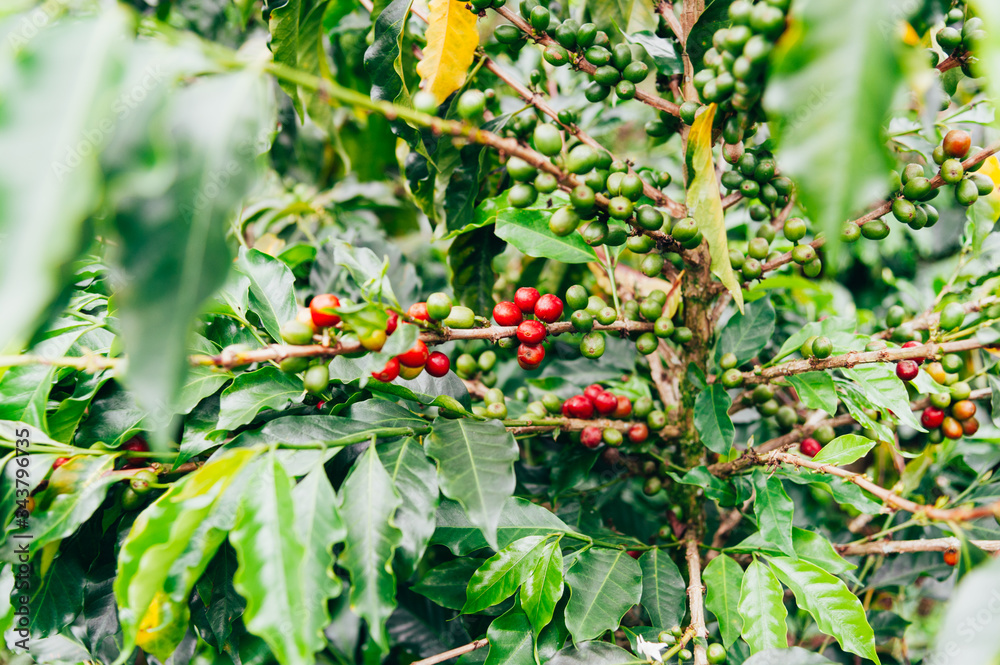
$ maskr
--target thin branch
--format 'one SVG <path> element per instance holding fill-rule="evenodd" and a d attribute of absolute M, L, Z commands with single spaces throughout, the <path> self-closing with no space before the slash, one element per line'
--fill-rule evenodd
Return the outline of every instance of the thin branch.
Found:
<path fill-rule="evenodd" d="M 724 547 L 730 534 L 741 522 L 746 511 L 748 511 L 753 502 L 749 498 L 741 507 L 732 509 L 721 521 L 712 539 L 711 544 L 712 549 L 707 552 L 705 558 L 708 563 L 717 556 L 722 547 Z"/>
<path fill-rule="evenodd" d="M 705 622 L 704 603 L 704 589 L 701 578 L 701 564 L 699 554 L 699 542 L 692 538 L 686 541 L 686 559 L 689 576 L 689 582 L 687 592 L 690 610 L 691 622 L 696 638 L 707 639 L 708 633 Z M 696 639 L 693 649 L 694 657 L 693 661 L 694 665 L 708 665 L 707 654 L 704 646 Z"/>
<path fill-rule="evenodd" d="M 957 538 L 949 537 L 933 539 L 906 541 L 900 541 L 884 540 L 866 543 L 844 544 L 834 544 L 835 549 L 844 556 L 885 555 L 907 553 L 958 551 L 963 543 Z M 1000 552 L 1000 541 L 994 540 L 974 540 L 970 542 L 981 550 L 995 554 Z"/>
<path fill-rule="evenodd" d="M 940 319 L 940 312 L 935 312 L 928 310 L 918 316 L 900 326 L 910 330 L 925 330 L 937 325 Z M 988 296 L 979 300 L 967 302 L 963 304 L 966 314 L 975 313 L 994 304 L 1000 303 L 1000 297 L 994 296 Z M 889 337 L 892 333 L 892 329 L 887 329 L 875 334 L 873 337 L 885 339 Z"/>
<path fill-rule="evenodd" d="M 420 660 L 414 662 L 410 665 L 435 665 L 451 659 L 487 646 L 489 644 L 488 639 L 483 638 L 445 652 Z"/>

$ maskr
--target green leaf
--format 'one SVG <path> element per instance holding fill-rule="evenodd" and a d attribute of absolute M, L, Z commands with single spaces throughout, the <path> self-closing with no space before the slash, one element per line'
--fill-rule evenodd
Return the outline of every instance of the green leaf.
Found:
<path fill-rule="evenodd" d="M 764 102 L 773 125 L 782 171 L 794 179 L 801 199 L 818 229 L 827 237 L 826 251 L 835 257 L 840 241 L 840 227 L 845 220 L 883 196 L 891 165 L 882 126 L 903 76 L 896 40 L 887 39 L 883 28 L 899 19 L 890 3 L 851 0 L 835 4 L 820 0 L 806 0 L 797 5 L 792 22 L 772 54 L 772 67 Z"/>
<path fill-rule="evenodd" d="M 519 540 L 502 549 L 480 566 L 471 579 L 468 587 L 466 603 L 461 611 L 465 614 L 473 614 L 495 605 L 512 596 L 531 574 L 539 560 L 543 555 L 548 540 L 548 536 L 530 536 Z"/>
<path fill-rule="evenodd" d="M 435 567 L 425 573 L 419 582 L 411 587 L 411 590 L 424 596 L 439 605 L 450 609 L 461 610 L 466 601 L 466 591 L 473 575 L 479 568 L 482 560 L 469 557 L 460 557 Z"/>
<path fill-rule="evenodd" d="M 834 665 L 833 662 L 814 652 L 798 647 L 792 647 L 784 649 L 772 649 L 756 654 L 744 661 L 743 665 Z"/>
<path fill-rule="evenodd" d="M 266 408 L 279 410 L 292 403 L 301 401 L 304 394 L 301 378 L 295 375 L 288 374 L 273 366 L 268 365 L 259 369 L 238 375 L 231 385 L 224 390 L 221 397 L 219 421 L 217 427 L 221 430 L 231 430 L 251 422 L 258 412 Z"/>
<path fill-rule="evenodd" d="M 506 547 L 511 543 L 527 536 L 574 532 L 565 522 L 548 510 L 521 497 L 510 497 L 502 505 L 497 530 L 497 542 L 499 547 Z M 462 556 L 489 546 L 480 528 L 470 522 L 466 512 L 457 501 L 444 500 L 440 503 L 436 520 L 436 527 L 432 542 L 446 546 L 456 555 Z"/>
<path fill-rule="evenodd" d="M 820 631 L 835 638 L 844 650 L 880 663 L 875 650 L 874 632 L 868 623 L 864 609 L 858 599 L 842 581 L 816 565 L 803 560 L 796 561 L 786 557 L 774 557 L 769 560 L 777 576 L 794 594 L 799 607 L 807 611 L 815 620 Z"/>
<path fill-rule="evenodd" d="M 703 581 L 706 587 L 705 607 L 711 611 L 717 619 L 724 645 L 729 648 L 740 635 L 744 623 L 738 611 L 743 570 L 735 560 L 724 554 L 720 554 L 707 565 L 703 573 Z"/>
<path fill-rule="evenodd" d="M 323 611 L 324 627 L 329 623 L 326 612 L 327 600 L 340 595 L 343 585 L 333 572 L 335 557 L 332 552 L 333 545 L 344 541 L 347 531 L 342 518 L 336 508 L 337 499 L 332 486 L 323 467 L 317 464 L 292 490 L 291 495 L 295 510 L 295 522 L 298 537 L 305 551 L 301 566 L 309 600 L 308 606 L 316 612 Z"/>
<path fill-rule="evenodd" d="M 800 470 L 782 469 L 776 473 L 786 479 L 801 485 L 810 485 L 828 492 L 838 503 L 849 505 L 861 512 L 872 515 L 877 515 L 883 513 L 883 507 L 881 503 L 871 498 L 871 496 L 852 483 L 815 473 L 810 470 Z"/>
<path fill-rule="evenodd" d="M 798 350 L 806 340 L 813 336 L 825 336 L 831 339 L 835 352 L 846 348 L 854 339 L 854 333 L 858 320 L 854 317 L 827 317 L 821 321 L 809 323 L 795 331 L 782 345 L 777 355 L 772 359 L 771 364 L 775 363 Z"/>
<path fill-rule="evenodd" d="M 280 327 L 284 323 L 295 318 L 297 311 L 294 293 L 294 274 L 283 262 L 256 249 L 248 249 L 240 247 L 237 269 L 248 278 L 250 291 L 249 306 L 258 315 L 265 330 L 276 342 L 281 340 Z M 291 0 L 293 4 L 298 0 Z"/>
<path fill-rule="evenodd" d="M 319 597 L 316 586 L 329 588 L 328 581 L 306 578 L 306 572 L 316 572 L 299 537 L 295 504 L 292 497 L 292 481 L 273 453 L 262 460 L 251 482 L 252 489 L 244 493 L 235 527 L 230 534 L 230 541 L 237 553 L 239 565 L 233 579 L 234 588 L 247 600 L 243 616 L 247 631 L 262 638 L 282 665 L 301 665 L 315 662 L 314 653 L 322 648 L 325 642 L 322 631 L 327 622 L 325 601 L 320 603 L 309 602 Z"/>
<path fill-rule="evenodd" d="M 926 431 L 914 415 L 910 407 L 908 394 L 905 385 L 896 375 L 892 363 L 875 363 L 849 368 L 844 368 L 843 372 L 849 377 L 855 380 L 864 390 L 865 394 L 873 404 L 892 411 L 901 422 L 920 432 Z"/>
<path fill-rule="evenodd" d="M 437 462 L 439 483 L 444 495 L 461 503 L 471 522 L 481 529 L 489 545 L 497 550 L 497 527 L 505 500 L 513 494 L 515 483 L 513 464 L 519 457 L 519 449 L 513 437 L 502 424 L 496 421 L 452 420 L 437 418 L 433 424 L 433 431 L 425 440 L 426 454 Z"/>
<path fill-rule="evenodd" d="M 617 629 L 624 614 L 640 601 L 642 592 L 641 573 L 638 563 L 623 549 L 607 549 L 594 547 L 587 550 L 578 556 L 566 574 L 566 582 L 572 591 L 565 612 L 566 625 L 575 643 L 597 638 L 606 631 Z"/>
<path fill-rule="evenodd" d="M 0 164 L 3 205 L 0 209 L 0 297 L 5 312 L 0 319 L 0 349 L 20 347 L 41 321 L 68 276 L 67 267 L 86 243 L 85 220 L 100 202 L 102 186 L 96 155 L 108 134 L 98 128 L 109 120 L 118 91 L 116 84 L 128 52 L 128 16 L 111 5 L 89 20 L 65 20 L 33 32 L 30 41 L 31 67 L 26 69 L 16 52 L 26 53 L 27 32 L 19 21 L 32 20 L 28 15 L 8 21 L 0 64 L 0 77 L 6 90 L 0 145 L 1 154 L 20 156 Z"/>
<path fill-rule="evenodd" d="M 286 0 L 272 8 L 268 21 L 270 33 L 269 46 L 273 54 L 274 62 L 319 77 L 330 78 L 330 69 L 324 46 L 323 17 L 329 3 L 325 0 Z M 324 126 L 330 115 L 329 104 L 313 92 L 282 78 L 278 78 L 279 83 L 292 100 L 293 106 L 304 121 L 304 105 L 317 125 Z"/>
<path fill-rule="evenodd" d="M 413 106 L 403 77 L 402 56 L 403 33 L 413 0 L 392 0 L 378 15 L 374 23 L 372 44 L 364 53 L 364 66 L 371 80 L 371 98 L 376 101 L 383 100 Z M 412 146 L 419 140 L 417 132 L 403 122 L 395 121 L 391 123 L 392 130 Z"/>
<path fill-rule="evenodd" d="M 196 471 L 179 479 L 154 502 L 139 514 L 121 547 L 114 587 L 124 639 L 123 654 L 128 654 L 136 644 L 153 653 L 168 656 L 180 642 L 187 628 L 191 590 L 231 528 L 239 495 L 232 497 L 226 491 L 251 459 L 259 453 L 255 450 L 234 450 L 208 463 Z"/>
<path fill-rule="evenodd" d="M 528 256 L 539 258 L 546 258 L 568 264 L 585 263 L 598 260 L 593 248 L 586 244 L 579 232 L 562 237 L 557 236 L 549 229 L 548 222 L 555 209 L 519 209 L 511 207 L 501 209 L 497 214 L 495 232 L 496 236 L 506 241 Z"/>
<path fill-rule="evenodd" d="M 841 574 L 856 569 L 856 565 L 849 563 L 838 554 L 831 543 L 819 533 L 799 528 L 793 527 L 792 536 L 795 553 L 798 558 L 808 561 L 835 575 Z M 732 553 L 765 553 L 777 556 L 783 554 L 776 546 L 765 538 L 761 532 L 756 532 L 737 545 L 727 550 Z"/>
<path fill-rule="evenodd" d="M 689 215 L 695 219 L 698 228 L 708 245 L 711 258 L 711 270 L 730 292 L 740 312 L 744 311 L 742 285 L 734 273 L 729 257 L 724 213 L 715 168 L 712 147 L 712 129 L 717 107 L 714 103 L 708 106 L 703 113 L 699 114 L 692 125 L 688 138 L 687 161 L 694 174 L 687 191 L 686 203 Z"/>
<path fill-rule="evenodd" d="M 658 73 L 668 76 L 683 72 L 683 63 L 680 55 L 673 41 L 656 35 L 653 30 L 641 30 L 628 33 L 623 33 L 623 37 L 630 43 L 642 45 L 651 59 Z"/>
<path fill-rule="evenodd" d="M 644 553 L 638 560 L 642 574 L 642 590 L 641 603 L 645 609 L 654 628 L 667 629 L 681 623 L 685 613 L 686 585 L 676 565 L 665 550 L 653 549 Z"/>
<path fill-rule="evenodd" d="M 826 372 L 809 372 L 790 375 L 787 379 L 804 405 L 812 409 L 820 409 L 831 415 L 836 414 L 838 402 L 836 390 L 832 376 Z"/>
<path fill-rule="evenodd" d="M 226 235 L 230 222 L 257 179 L 257 154 L 268 145 L 259 145 L 261 138 L 269 136 L 273 122 L 273 97 L 269 80 L 251 68 L 241 72 L 196 78 L 171 94 L 168 102 L 150 94 L 146 106 L 164 105 L 159 132 L 149 132 L 150 116 L 137 112 L 129 116 L 128 135 L 142 137 L 104 156 L 109 177 L 121 185 L 113 189 L 108 204 L 115 211 L 114 225 L 120 235 L 117 274 L 120 286 L 115 293 L 125 351 L 129 358 L 126 380 L 140 405 L 153 412 L 172 412 L 187 368 L 187 341 L 195 319 L 207 299 L 224 283 L 231 264 Z M 147 163 L 156 154 L 161 183 L 138 194 L 127 186 L 136 177 L 134 165 Z M 169 150 L 154 138 L 170 135 Z M 227 176 L 226 186 L 220 186 L 220 173 Z"/>
<path fill-rule="evenodd" d="M 995 426 L 1000 427 L 1000 379 L 992 375 L 987 375 L 991 391 L 991 419 Z"/>
<path fill-rule="evenodd" d="M 787 613 L 784 604 L 782 587 L 766 565 L 755 559 L 746 569 L 742 582 L 738 610 L 743 621 L 742 638 L 749 644 L 752 655 L 771 648 L 787 648 L 788 644 L 786 619 Z"/>
<path fill-rule="evenodd" d="M 384 652 L 389 646 L 385 623 L 396 606 L 396 579 L 392 569 L 393 556 L 402 539 L 402 534 L 394 523 L 394 515 L 402 502 L 378 456 L 375 446 L 369 445 L 367 450 L 356 462 L 340 490 L 340 513 L 348 516 L 346 546 L 339 563 L 351 574 L 350 602 L 352 610 L 366 621 L 372 638 Z"/>
<path fill-rule="evenodd" d="M 516 605 L 491 623 L 487 632 L 489 643 L 489 650 L 485 661 L 485 665 L 535 665 L 534 640 L 534 635 L 531 624 L 526 613 Z"/>
<path fill-rule="evenodd" d="M 995 560 L 972 571 L 962 579 L 949 598 L 947 608 L 939 629 L 933 654 L 926 662 L 931 663 L 960 663 L 964 665 L 993 665 L 998 654 L 997 636 L 1000 631 L 1000 614 L 996 610 L 996 600 L 1000 595 L 1000 561 Z"/>
<path fill-rule="evenodd" d="M 559 651 L 552 659 L 548 661 L 546 665 L 644 665 L 648 662 L 646 659 L 634 656 L 625 650 L 606 642 L 592 641 L 567 647 Z"/>
<path fill-rule="evenodd" d="M 702 443 L 711 450 L 721 455 L 727 455 L 732 445 L 735 433 L 735 429 L 728 412 L 732 403 L 724 387 L 718 383 L 710 386 L 698 394 L 695 400 L 694 411 L 694 424 Z"/>
<path fill-rule="evenodd" d="M 698 466 L 687 471 L 684 476 L 680 476 L 673 472 L 670 472 L 671 477 L 679 483 L 698 486 L 704 489 L 706 496 L 724 506 L 732 506 L 736 504 L 737 496 L 733 488 L 732 483 L 725 481 L 709 472 L 706 466 Z"/>
<path fill-rule="evenodd" d="M 520 597 L 521 606 L 528 617 L 536 635 L 551 621 L 556 605 L 563 595 L 563 559 L 560 547 L 560 538 L 555 538 L 546 542 L 539 557 L 522 587 Z"/>
<path fill-rule="evenodd" d="M 408 570 L 414 570 L 435 530 L 435 516 L 439 501 L 438 480 L 434 464 L 428 460 L 417 439 L 410 437 L 389 442 L 382 446 L 380 454 L 386 469 L 398 494 L 407 499 L 400 506 L 395 515 L 395 523 L 402 533 L 402 538 L 397 555 L 401 560 L 406 562 Z"/>
<path fill-rule="evenodd" d="M 686 50 L 692 63 L 702 63 L 705 52 L 712 47 L 712 39 L 716 31 L 723 28 L 728 28 L 731 24 L 728 14 L 728 10 L 731 0 L 707 0 L 704 4 L 704 9 L 698 17 L 686 40 Z"/>
<path fill-rule="evenodd" d="M 754 505 L 755 514 L 762 537 L 785 554 L 794 557 L 795 553 L 792 537 L 792 526 L 794 511 L 794 505 L 784 488 L 780 479 L 758 469 L 754 474 L 753 480 L 756 494 Z"/>
<path fill-rule="evenodd" d="M 727 353 L 734 353 L 737 357 L 739 364 L 744 364 L 759 354 L 773 337 L 776 316 L 774 307 L 769 297 L 747 305 L 744 313 L 736 312 L 723 328 L 716 352 L 716 359 Z"/>
<path fill-rule="evenodd" d="M 448 250 L 448 262 L 451 272 L 451 283 L 454 294 L 459 303 L 478 312 L 492 311 L 494 304 L 493 289 L 496 282 L 496 275 L 492 265 L 493 259 L 502 252 L 507 245 L 495 236 L 492 227 L 485 227 L 457 235 Z"/>
<path fill-rule="evenodd" d="M 852 463 L 866 455 L 877 443 L 863 436 L 852 434 L 847 434 L 838 437 L 824 446 L 813 458 L 814 462 L 836 466 L 844 466 Z"/>
<path fill-rule="evenodd" d="M 83 608 L 86 574 L 77 559 L 70 553 L 63 553 L 55 558 L 44 577 L 40 581 L 29 578 L 19 577 L 18 582 L 31 584 L 28 605 L 31 611 L 30 631 L 33 638 L 38 639 L 59 632 L 73 621 Z"/>

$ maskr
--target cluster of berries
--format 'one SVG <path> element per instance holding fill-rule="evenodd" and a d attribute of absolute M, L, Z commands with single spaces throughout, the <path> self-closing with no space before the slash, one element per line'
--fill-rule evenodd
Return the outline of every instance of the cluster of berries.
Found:
<path fill-rule="evenodd" d="M 497 325 L 509 327 L 516 326 L 516 338 L 520 342 L 517 352 L 518 362 L 522 369 L 535 370 L 545 358 L 545 349 L 542 343 L 548 335 L 547 323 L 555 323 L 561 319 L 564 308 L 563 300 L 552 294 L 541 295 L 539 291 L 532 287 L 520 287 L 515 293 L 514 301 L 501 301 L 493 308 L 493 317 Z M 535 318 L 525 318 L 531 315 Z"/>

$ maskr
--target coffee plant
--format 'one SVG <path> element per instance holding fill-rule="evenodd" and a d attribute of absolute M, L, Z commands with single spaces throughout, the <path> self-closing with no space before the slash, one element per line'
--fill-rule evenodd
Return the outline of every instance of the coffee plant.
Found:
<path fill-rule="evenodd" d="M 188 0 L 21 0 L 0 6 L 0 479 L 4 536 L 0 565 L 0 663 L 199 665 L 419 664 L 555 665 L 648 663 L 996 665 L 1000 653 L 1000 482 L 1000 234 L 1000 130 L 1000 5 L 990 0 L 429 0 L 278 0 L 207 3 Z"/>

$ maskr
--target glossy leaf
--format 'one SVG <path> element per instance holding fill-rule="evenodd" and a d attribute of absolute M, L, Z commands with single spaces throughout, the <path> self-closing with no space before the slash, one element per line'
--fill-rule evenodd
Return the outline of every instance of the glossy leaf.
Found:
<path fill-rule="evenodd" d="M 554 211 L 533 208 L 519 209 L 510 207 L 501 209 L 497 214 L 495 230 L 496 236 L 506 241 L 528 256 L 549 259 L 569 264 L 586 263 L 597 260 L 597 256 L 593 248 L 586 244 L 579 232 L 562 237 L 556 236 L 549 228 L 549 219 Z"/>
<path fill-rule="evenodd" d="M 578 556 L 566 574 L 566 582 L 572 591 L 565 612 L 566 626 L 576 643 L 596 638 L 608 630 L 616 630 L 625 613 L 640 601 L 642 590 L 640 569 L 638 564 L 624 549 L 608 549 L 595 547 L 587 550 Z"/>
<path fill-rule="evenodd" d="M 740 635 L 743 625 L 743 621 L 738 609 L 740 599 L 743 570 L 735 560 L 724 554 L 720 554 L 707 565 L 703 572 L 703 582 L 706 588 L 705 606 L 717 618 L 724 645 L 728 648 Z"/>
<path fill-rule="evenodd" d="M 812 563 L 835 575 L 854 570 L 857 566 L 848 562 L 838 554 L 831 543 L 822 535 L 814 531 L 793 527 L 792 532 L 792 538 L 796 556 L 801 559 Z M 774 543 L 767 541 L 761 532 L 757 532 L 728 550 L 733 553 L 766 553 L 776 556 L 782 555 Z"/>
<path fill-rule="evenodd" d="M 499 547 L 505 547 L 515 541 L 528 536 L 572 532 L 571 528 L 552 512 L 523 498 L 510 496 L 502 505 L 497 530 L 497 542 Z M 480 528 L 471 522 L 462 506 L 457 501 L 443 500 L 440 504 L 437 515 L 437 526 L 431 542 L 444 545 L 457 555 L 464 555 L 489 546 Z"/>
<path fill-rule="evenodd" d="M 754 474 L 753 481 L 756 492 L 754 503 L 754 511 L 762 537 L 788 556 L 795 556 L 792 534 L 792 526 L 794 511 L 794 505 L 784 488 L 781 479 L 759 470 Z"/>
<path fill-rule="evenodd" d="M 731 449 L 735 433 L 735 429 L 731 417 L 727 414 L 732 402 L 725 389 L 722 385 L 717 383 L 700 392 L 695 399 L 694 412 L 694 424 L 702 443 L 711 450 L 725 456 Z"/>
<path fill-rule="evenodd" d="M 239 495 L 231 498 L 227 490 L 246 465 L 258 454 L 256 450 L 235 450 L 224 455 L 177 481 L 138 516 L 122 545 L 118 561 L 118 572 L 114 587 L 123 633 L 126 654 L 135 643 L 157 654 L 170 654 L 183 637 L 188 621 L 188 601 L 192 588 L 232 526 Z"/>
<path fill-rule="evenodd" d="M 822 410 L 833 416 L 837 412 L 838 399 L 833 379 L 828 372 L 808 372 L 800 374 L 795 374 L 787 377 L 788 381 L 795 390 L 801 402 L 809 408 Z"/>
<path fill-rule="evenodd" d="M 638 560 L 642 574 L 642 591 L 641 602 L 647 613 L 653 627 L 662 630 L 680 624 L 686 611 L 686 585 L 677 566 L 666 551 L 659 549 L 653 549 L 644 553 Z"/>
<path fill-rule="evenodd" d="M 476 28 L 477 15 L 469 10 L 461 0 L 432 0 L 429 4 L 428 26 L 423 56 L 416 67 L 423 89 L 433 94 L 440 105 L 451 94 L 460 88 L 465 81 L 466 73 L 472 62 L 479 38 Z"/>
<path fill-rule="evenodd" d="M 464 614 L 472 614 L 502 602 L 514 594 L 533 572 L 537 563 L 546 552 L 548 538 L 543 536 L 530 536 L 519 540 L 502 549 L 480 566 L 470 581 L 465 604 L 462 610 Z"/>
<path fill-rule="evenodd" d="M 853 0 L 833 5 L 823 0 L 807 0 L 797 5 L 792 24 L 772 55 L 773 68 L 764 100 L 774 130 L 782 171 L 795 179 L 801 199 L 818 228 L 827 238 L 826 250 L 836 257 L 842 221 L 885 194 L 885 185 L 891 166 L 885 145 L 883 124 L 903 75 L 895 40 L 887 39 L 883 27 L 897 19 L 890 4 Z"/>
<path fill-rule="evenodd" d="M 336 508 L 337 502 L 335 493 L 323 467 L 318 465 L 311 471 L 292 489 L 291 496 L 295 511 L 295 522 L 298 537 L 304 548 L 304 558 L 301 564 L 303 577 L 310 600 L 308 604 L 315 614 L 321 612 L 322 626 L 329 624 L 326 611 L 327 600 L 340 594 L 342 590 L 342 583 L 333 573 L 334 556 L 331 549 L 346 538 L 347 531 L 343 519 Z"/>
<path fill-rule="evenodd" d="M 816 565 L 803 560 L 796 561 L 786 557 L 774 557 L 769 560 L 777 576 L 794 594 L 799 607 L 809 612 L 822 632 L 837 639 L 843 649 L 878 663 L 879 659 L 875 651 L 874 634 L 860 601 L 842 581 Z"/>
<path fill-rule="evenodd" d="M 519 457 L 519 449 L 512 435 L 498 421 L 476 421 L 468 419 L 451 420 L 439 418 L 434 421 L 432 434 L 425 439 L 426 454 L 437 462 L 439 483 L 444 495 L 458 502 L 463 506 L 471 522 L 481 529 L 488 544 L 497 549 L 497 528 L 505 500 L 512 495 L 515 484 L 513 464 Z"/>
<path fill-rule="evenodd" d="M 784 605 L 782 588 L 777 579 L 766 565 L 755 559 L 747 568 L 742 579 L 738 610 L 743 622 L 742 636 L 754 654 L 773 648 L 787 648 L 788 644 L 786 619 L 787 613 Z"/>
<path fill-rule="evenodd" d="M 461 557 L 437 566 L 426 572 L 419 582 L 410 589 L 428 598 L 440 606 L 452 609 L 461 610 L 466 601 L 466 591 L 473 574 L 480 568 L 481 560 L 469 557 Z"/>
<path fill-rule="evenodd" d="M 257 370 L 240 374 L 229 387 L 222 392 L 218 428 L 222 430 L 230 430 L 250 422 L 263 408 L 280 409 L 292 402 L 300 402 L 304 394 L 301 377 L 288 374 L 273 366 L 268 365 Z"/>
<path fill-rule="evenodd" d="M 448 251 L 448 261 L 452 274 L 452 287 L 459 302 L 477 312 L 491 311 L 494 304 L 493 289 L 496 279 L 495 272 L 492 266 L 493 259 L 503 251 L 507 244 L 497 238 L 492 227 L 484 227 L 458 235 L 451 244 Z"/>
<path fill-rule="evenodd" d="M 262 638 L 282 665 L 296 665 L 315 662 L 314 653 L 322 648 L 325 642 L 322 631 L 327 622 L 325 602 L 314 602 L 324 594 L 312 591 L 330 587 L 326 572 L 318 579 L 307 578 L 306 573 L 316 572 L 315 563 L 310 564 L 314 552 L 307 553 L 299 535 L 298 518 L 292 496 L 292 481 L 273 453 L 261 460 L 251 482 L 252 491 L 245 491 L 235 526 L 229 537 L 238 557 L 239 566 L 233 578 L 234 588 L 247 600 L 243 616 L 248 631 Z"/>
<path fill-rule="evenodd" d="M 350 573 L 351 580 L 350 601 L 352 610 L 366 621 L 374 641 L 384 650 L 388 650 L 388 638 L 384 624 L 395 607 L 396 578 L 392 570 L 392 562 L 395 552 L 402 540 L 402 533 L 395 527 L 394 516 L 402 502 L 374 447 L 370 445 L 367 450 L 356 462 L 340 490 L 340 514 L 348 515 L 346 547 L 340 559 L 340 565 Z"/>
<path fill-rule="evenodd" d="M 725 220 L 712 152 L 712 128 L 717 108 L 715 104 L 709 104 L 705 111 L 699 114 L 692 125 L 688 138 L 687 158 L 694 175 L 687 192 L 687 202 L 688 214 L 695 219 L 698 227 L 708 245 L 711 258 L 711 270 L 730 292 L 740 312 L 744 311 L 742 287 L 734 272 L 729 259 Z"/>
<path fill-rule="evenodd" d="M 322 0 L 286 0 L 272 8 L 268 21 L 270 36 L 270 46 L 275 62 L 319 77 L 330 77 L 330 69 L 324 46 L 323 17 L 330 3 Z M 329 106 L 325 100 L 286 79 L 279 79 L 279 83 L 292 100 L 294 106 L 300 117 L 304 117 L 304 108 L 308 108 L 315 122 L 322 126 L 329 118 Z"/>
<path fill-rule="evenodd" d="M 846 316 L 842 317 L 836 317 L 830 316 L 821 321 L 809 323 L 794 332 L 782 345 L 778 353 L 771 362 L 777 362 L 799 349 L 806 340 L 813 336 L 825 336 L 831 339 L 835 351 L 842 348 L 846 350 L 848 344 L 854 340 L 854 334 L 857 324 L 856 318 Z"/>
<path fill-rule="evenodd" d="M 748 305 L 743 313 L 736 312 L 722 329 L 716 352 L 717 359 L 727 353 L 735 353 L 739 364 L 743 364 L 755 357 L 770 341 L 774 333 L 776 313 L 770 298 L 764 298 Z"/>
<path fill-rule="evenodd" d="M 485 661 L 486 665 L 535 665 L 534 636 L 532 629 L 532 625 L 527 615 L 519 606 L 515 606 L 492 622 L 487 632 L 489 643 L 489 650 Z"/>
<path fill-rule="evenodd" d="M 784 649 L 769 649 L 763 652 L 759 653 L 744 661 L 744 665 L 833 665 L 834 661 L 831 661 L 816 653 L 799 647 L 792 647 Z"/>
<path fill-rule="evenodd" d="M 281 261 L 258 250 L 241 248 L 237 263 L 238 270 L 248 278 L 250 291 L 249 306 L 258 315 L 265 330 L 275 341 L 281 341 L 280 329 L 282 324 L 295 318 L 297 310 L 294 293 L 294 276 L 289 268 Z M 291 5 L 299 0 L 291 0 Z"/>
<path fill-rule="evenodd" d="M 563 595 L 563 560 L 559 538 L 553 538 L 545 543 L 538 559 L 531 570 L 521 589 L 520 600 L 521 606 L 528 617 L 536 635 L 551 621 L 557 604 Z"/>
<path fill-rule="evenodd" d="M 372 82 L 371 94 L 372 100 L 383 100 L 411 105 L 410 96 L 403 77 L 402 54 L 403 33 L 413 0 L 393 0 L 382 7 L 374 23 L 372 44 L 364 53 L 364 66 Z M 419 140 L 416 132 L 406 124 L 398 121 L 391 124 L 394 131 L 412 145 Z"/>
<path fill-rule="evenodd" d="M 920 424 L 910 408 L 908 395 L 904 383 L 896 376 L 892 365 L 888 363 L 875 363 L 843 369 L 845 374 L 860 384 L 869 400 L 875 405 L 892 411 L 901 422 L 921 432 L 926 431 Z"/>
<path fill-rule="evenodd" d="M 596 641 L 591 641 L 567 647 L 559 651 L 547 664 L 552 665 L 642 665 L 648 662 L 646 659 L 635 656 L 621 648 L 606 642 Z"/>
<path fill-rule="evenodd" d="M 402 533 L 402 538 L 397 555 L 412 571 L 420 560 L 434 532 L 436 513 L 439 501 L 438 481 L 435 466 L 426 456 L 417 439 L 413 438 L 401 438 L 387 443 L 380 449 L 380 455 L 398 494 L 406 499 L 400 506 L 395 515 L 395 523 Z"/>
<path fill-rule="evenodd" d="M 863 436 L 852 434 L 847 434 L 838 437 L 824 446 L 813 458 L 814 462 L 836 466 L 844 466 L 852 463 L 863 457 L 875 446 L 876 442 Z"/>

